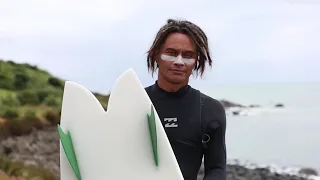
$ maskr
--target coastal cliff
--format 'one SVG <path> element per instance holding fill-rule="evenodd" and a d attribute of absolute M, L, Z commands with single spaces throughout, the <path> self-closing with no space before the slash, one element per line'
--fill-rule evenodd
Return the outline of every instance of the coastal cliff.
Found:
<path fill-rule="evenodd" d="M 0 60 L 0 158 L 0 174 L 1 180 L 6 180 L 5 177 L 12 179 L 29 180 L 52 180 L 59 179 L 59 137 L 55 126 L 59 123 L 64 84 L 65 80 L 54 76 L 48 72 L 33 65 L 17 63 L 10 61 Z M 228 179 L 258 179 L 305 179 L 291 175 L 282 175 L 270 172 L 268 169 L 255 168 L 257 169 L 249 169 L 243 166 L 237 165 L 228 165 L 227 169 Z M 109 96 L 98 93 L 93 93 L 106 109 Z M 245 107 L 242 105 L 225 100 L 221 100 L 222 105 L 227 109 L 231 107 Z M 203 176 L 204 171 L 202 166 L 199 173 L 199 177 Z"/>

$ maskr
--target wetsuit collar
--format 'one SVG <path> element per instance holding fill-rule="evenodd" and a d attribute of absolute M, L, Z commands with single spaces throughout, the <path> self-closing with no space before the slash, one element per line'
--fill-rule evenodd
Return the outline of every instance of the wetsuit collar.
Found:
<path fill-rule="evenodd" d="M 190 87 L 190 85 L 188 85 L 188 84 L 178 90 L 179 91 L 174 92 L 170 92 L 166 91 L 163 89 L 159 87 L 158 82 L 159 81 L 155 81 L 154 87 L 153 90 L 160 93 L 168 96 L 172 96 L 179 97 L 184 95 L 189 91 Z"/>

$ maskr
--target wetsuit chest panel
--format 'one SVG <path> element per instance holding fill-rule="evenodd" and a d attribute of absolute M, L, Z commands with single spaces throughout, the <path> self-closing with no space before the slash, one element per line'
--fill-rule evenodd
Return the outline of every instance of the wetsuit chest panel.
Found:
<path fill-rule="evenodd" d="M 157 91 L 153 92 L 151 88 L 146 89 L 149 96 L 158 114 L 167 135 L 176 157 L 185 180 L 195 180 L 197 176 L 198 171 L 201 164 L 203 153 L 201 142 L 201 129 L 200 112 L 199 103 L 200 105 L 199 94 L 197 90 L 191 90 L 182 96 L 172 96 L 162 92 Z"/>
<path fill-rule="evenodd" d="M 201 140 L 200 123 L 200 117 L 199 102 L 196 96 L 196 91 L 181 98 L 161 98 L 150 96 L 153 103 L 168 137 L 171 142 L 177 141 L 186 145 L 196 146 Z"/>
<path fill-rule="evenodd" d="M 201 142 L 200 141 L 200 123 L 199 119 L 198 110 L 195 109 L 193 104 L 189 105 L 180 105 L 182 104 L 175 106 L 171 107 L 169 111 L 167 110 L 168 106 L 166 107 L 160 107 L 157 105 L 155 105 L 155 108 L 160 110 L 159 115 L 161 119 L 161 121 L 166 132 L 168 137 L 172 143 L 176 142 L 183 143 L 186 145 L 193 146 L 197 146 L 197 143 Z M 173 103 L 169 105 L 174 105 L 177 103 Z"/>

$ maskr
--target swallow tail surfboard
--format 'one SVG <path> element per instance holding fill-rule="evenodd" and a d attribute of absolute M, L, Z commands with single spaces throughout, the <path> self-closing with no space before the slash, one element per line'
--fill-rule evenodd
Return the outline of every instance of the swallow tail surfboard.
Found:
<path fill-rule="evenodd" d="M 133 70 L 129 69 L 122 74 L 117 80 L 111 92 L 108 104 L 108 108 L 106 112 L 101 104 L 89 90 L 79 84 L 69 81 L 66 82 L 64 90 L 61 114 L 61 121 L 58 130 L 60 137 L 60 172 L 61 180 L 126 180 L 130 179 L 139 180 L 184 180 L 174 154 L 156 111 L 153 106 L 145 90 Z"/>

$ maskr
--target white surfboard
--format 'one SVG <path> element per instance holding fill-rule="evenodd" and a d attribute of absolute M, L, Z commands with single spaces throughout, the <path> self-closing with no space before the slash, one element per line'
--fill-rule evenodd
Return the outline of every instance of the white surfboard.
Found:
<path fill-rule="evenodd" d="M 79 84 L 69 81 L 66 82 L 64 91 L 61 115 L 61 121 L 60 126 L 64 133 L 70 133 L 77 162 L 80 173 L 83 180 L 126 180 L 130 179 L 137 180 L 184 180 L 174 154 L 156 111 L 155 112 L 155 119 L 157 139 L 158 162 L 158 166 L 155 165 L 153 149 L 150 137 L 147 114 L 150 114 L 152 103 L 135 73 L 132 69 L 129 69 L 118 78 L 113 88 L 109 99 L 107 112 L 105 111 L 100 103 L 92 93 L 87 89 Z M 60 166 L 61 180 L 76 180 L 78 179 L 66 155 L 64 148 L 60 140 Z"/>

